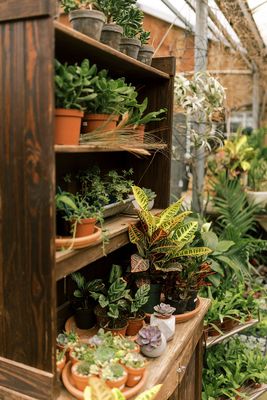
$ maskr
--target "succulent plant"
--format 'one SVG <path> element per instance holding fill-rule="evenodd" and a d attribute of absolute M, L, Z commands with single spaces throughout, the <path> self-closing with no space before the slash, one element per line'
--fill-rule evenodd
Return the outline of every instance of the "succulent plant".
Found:
<path fill-rule="evenodd" d="M 79 341 L 79 337 L 76 333 L 71 331 L 72 332 L 66 332 L 58 334 L 56 341 L 58 345 L 62 346 L 64 347 L 73 346 Z"/>
<path fill-rule="evenodd" d="M 117 380 L 123 377 L 126 373 L 126 372 L 122 365 L 118 364 L 112 364 L 103 368 L 102 372 L 102 376 L 103 380 L 108 380 L 112 381 Z"/>
<path fill-rule="evenodd" d="M 64 349 L 63 351 L 61 351 L 58 349 L 57 348 L 56 355 L 56 361 L 58 362 L 60 362 L 64 359 L 65 353 Z"/>
<path fill-rule="evenodd" d="M 156 326 L 148 326 L 143 328 L 139 331 L 138 336 L 136 341 L 141 347 L 144 346 L 146 347 L 147 351 L 151 351 L 156 348 L 160 346 L 162 343 L 162 336 L 160 329 Z"/>
<path fill-rule="evenodd" d="M 146 362 L 146 360 L 141 354 L 137 353 L 129 353 L 124 357 L 123 362 L 124 364 L 129 367 L 139 369 L 137 368 L 142 368 L 145 366 Z"/>
<path fill-rule="evenodd" d="M 175 308 L 170 306 L 169 304 L 161 303 L 158 305 L 154 306 L 154 310 L 155 310 L 154 314 L 155 316 L 164 317 L 171 317 L 171 316 L 175 310 Z"/>
<path fill-rule="evenodd" d="M 89 376 L 90 375 L 95 374 L 93 367 L 95 367 L 95 366 L 92 362 L 84 361 L 83 362 L 77 363 L 76 372 L 81 375 L 85 376 Z"/>

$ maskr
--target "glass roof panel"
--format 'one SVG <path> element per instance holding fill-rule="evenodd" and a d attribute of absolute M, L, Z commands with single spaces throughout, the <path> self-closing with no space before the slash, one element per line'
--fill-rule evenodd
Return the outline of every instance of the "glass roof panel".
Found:
<path fill-rule="evenodd" d="M 267 44 L 267 0 L 247 0 L 252 13 L 254 19 L 257 25 L 258 29 L 265 44 L 266 46 Z"/>

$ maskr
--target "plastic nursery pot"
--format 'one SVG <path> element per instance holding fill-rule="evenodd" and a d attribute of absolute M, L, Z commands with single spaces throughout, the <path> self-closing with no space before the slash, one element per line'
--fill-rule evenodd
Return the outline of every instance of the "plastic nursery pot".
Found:
<path fill-rule="evenodd" d="M 191 311 L 195 309 L 196 308 L 197 300 L 197 296 L 198 292 L 196 291 L 192 293 L 191 297 L 187 300 L 186 311 Z"/>
<path fill-rule="evenodd" d="M 120 378 L 116 380 L 105 380 L 105 382 L 111 389 L 113 388 L 117 388 L 121 390 L 124 388 L 128 377 L 128 375 L 126 370 L 123 366 L 125 373 L 121 378 Z"/>
<path fill-rule="evenodd" d="M 99 41 L 101 36 L 101 32 L 105 21 L 105 17 L 103 13 L 99 11 L 93 10 L 75 10 L 70 12 L 69 17 L 70 23 L 71 21 L 72 28 L 94 39 Z"/>
<path fill-rule="evenodd" d="M 123 53 L 135 59 L 137 59 L 140 47 L 141 47 L 141 43 L 139 39 L 133 38 L 129 38 L 123 37 L 121 38 L 120 51 Z"/>
<path fill-rule="evenodd" d="M 142 309 L 145 313 L 152 314 L 154 311 L 154 306 L 155 306 L 160 303 L 161 289 L 161 284 L 150 284 L 150 289 L 148 302 L 142 307 Z"/>
<path fill-rule="evenodd" d="M 94 233 L 95 226 L 96 222 L 96 218 L 85 218 L 87 219 L 82 219 L 81 221 L 77 223 L 75 236 L 76 238 L 81 237 L 88 236 Z"/>
<path fill-rule="evenodd" d="M 154 52 L 154 48 L 152 46 L 148 45 L 142 45 L 139 51 L 138 56 L 138 60 L 144 63 L 144 64 L 151 65 Z"/>
<path fill-rule="evenodd" d="M 94 308 L 92 307 L 90 308 L 82 309 L 77 309 L 74 316 L 76 324 L 79 329 L 89 329 L 95 326 L 96 322 L 96 318 L 94 312 Z"/>
<path fill-rule="evenodd" d="M 109 324 L 103 324 L 103 322 L 100 323 L 100 327 L 104 329 L 105 332 L 110 332 L 115 336 L 120 335 L 124 336 L 126 335 L 126 331 L 128 326 L 128 321 L 125 319 L 120 319 L 120 324 L 121 326 L 117 328 L 111 328 L 107 325 Z"/>
<path fill-rule="evenodd" d="M 115 129 L 116 129 L 117 123 L 119 119 L 119 115 L 101 114 L 86 114 L 83 119 L 82 128 L 82 133 L 89 133 L 96 130 L 101 130 L 102 132 L 111 131 Z"/>
<path fill-rule="evenodd" d="M 128 320 L 128 326 L 126 331 L 126 335 L 129 336 L 135 336 L 143 326 L 144 324 L 145 315 L 143 312 L 143 316 L 142 316 L 138 318 L 131 318 L 131 316 Z"/>
<path fill-rule="evenodd" d="M 80 134 L 81 126 L 81 120 L 84 114 L 82 111 L 73 109 L 55 109 L 55 144 L 62 145 L 79 145 Z"/>
<path fill-rule="evenodd" d="M 88 387 L 88 379 L 90 375 L 82 375 L 77 372 L 77 369 L 78 367 L 82 362 L 79 361 L 72 366 L 71 369 L 72 378 L 77 389 L 84 391 L 86 387 L 87 385 Z"/>
<path fill-rule="evenodd" d="M 132 387 L 136 386 L 143 376 L 146 368 L 145 366 L 141 368 L 134 368 L 124 365 L 125 369 L 127 370 L 128 376 L 126 383 L 126 386 L 131 387 Z"/>
<path fill-rule="evenodd" d="M 169 299 L 168 297 L 167 302 L 168 304 L 176 309 L 174 313 L 174 315 L 184 314 L 186 312 L 187 304 L 187 300 L 177 300 Z"/>
<path fill-rule="evenodd" d="M 123 31 L 122 27 L 116 24 L 105 24 L 102 30 L 101 37 L 100 41 L 105 44 L 117 50 L 119 50 Z"/>

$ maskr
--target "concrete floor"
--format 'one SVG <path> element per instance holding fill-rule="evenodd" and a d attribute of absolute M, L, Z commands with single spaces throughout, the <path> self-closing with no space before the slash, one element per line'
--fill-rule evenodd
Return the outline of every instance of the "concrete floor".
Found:
<path fill-rule="evenodd" d="M 263 397 L 262 395 L 258 400 L 267 400 L 267 391 L 264 395 L 263 393 Z"/>

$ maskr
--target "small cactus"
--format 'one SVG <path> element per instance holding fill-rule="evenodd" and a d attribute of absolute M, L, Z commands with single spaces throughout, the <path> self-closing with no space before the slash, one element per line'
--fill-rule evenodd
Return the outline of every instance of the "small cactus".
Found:
<path fill-rule="evenodd" d="M 155 316 L 164 317 L 171 317 L 171 316 L 175 310 L 175 308 L 170 306 L 169 304 L 161 303 L 158 305 L 154 306 L 154 310 L 155 310 L 154 314 Z"/>

